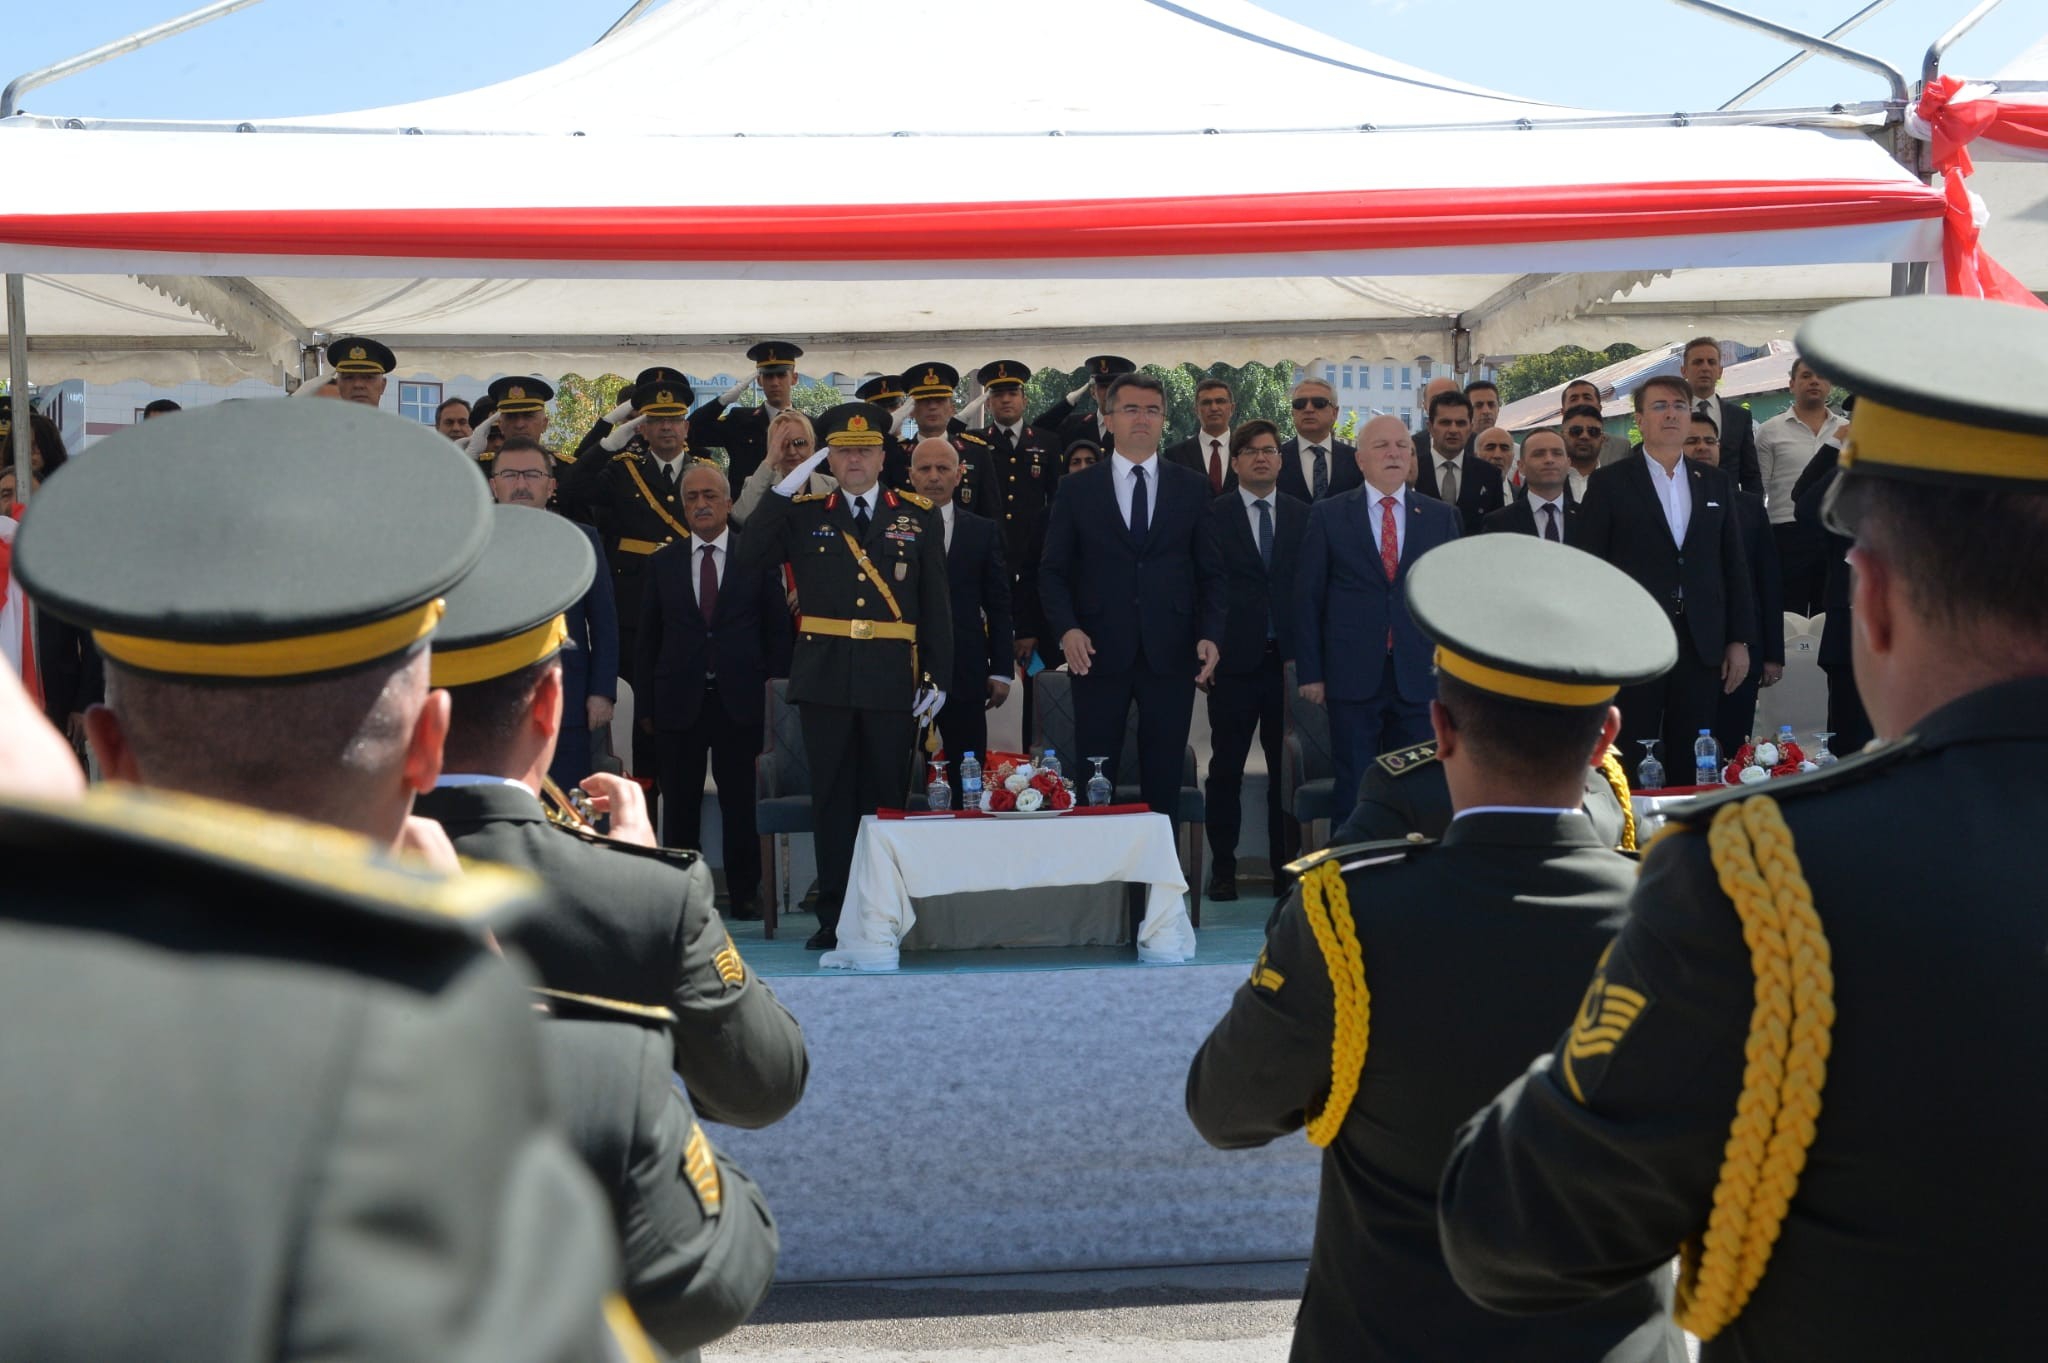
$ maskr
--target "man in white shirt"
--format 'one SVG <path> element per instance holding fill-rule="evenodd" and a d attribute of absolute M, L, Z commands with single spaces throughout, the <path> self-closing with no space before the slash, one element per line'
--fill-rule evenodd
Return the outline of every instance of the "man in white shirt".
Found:
<path fill-rule="evenodd" d="M 1588 481 L 1594 471 L 1614 461 L 1607 458 L 1606 450 L 1611 438 L 1607 435 L 1598 404 L 1576 403 L 1566 409 L 1560 431 L 1565 443 L 1570 465 L 1566 483 L 1574 500 L 1583 501 L 1586 494 Z M 1621 441 L 1625 455 L 1628 442 Z"/>
<path fill-rule="evenodd" d="M 1826 406 L 1833 382 L 1817 374 L 1807 362 L 1795 359 L 1789 377 L 1794 406 L 1756 426 L 1755 444 L 1770 523 L 1782 571 L 1785 610 L 1808 616 L 1823 610 L 1826 564 L 1820 529 L 1796 523 L 1792 488 L 1821 446 L 1835 442 L 1845 419 Z"/>

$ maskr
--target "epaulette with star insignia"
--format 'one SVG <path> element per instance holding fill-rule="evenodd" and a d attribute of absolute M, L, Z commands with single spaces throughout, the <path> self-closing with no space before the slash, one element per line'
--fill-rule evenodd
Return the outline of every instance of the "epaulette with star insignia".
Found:
<path fill-rule="evenodd" d="M 920 494 L 904 489 L 895 489 L 893 494 L 928 512 L 934 508 L 934 503 L 928 498 Z"/>
<path fill-rule="evenodd" d="M 1297 877 L 1318 866 L 1334 860 L 1344 872 L 1407 861 L 1416 853 L 1437 845 L 1436 841 L 1420 833 L 1410 833 L 1405 839 L 1372 841 L 1332 847 L 1296 860 L 1283 868 L 1288 875 Z"/>

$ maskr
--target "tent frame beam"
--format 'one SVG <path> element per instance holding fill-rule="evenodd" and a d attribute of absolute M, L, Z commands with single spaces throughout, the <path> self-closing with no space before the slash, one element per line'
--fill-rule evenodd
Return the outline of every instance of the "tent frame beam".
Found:
<path fill-rule="evenodd" d="M 1719 106 L 1719 113 L 1738 109 L 1754 97 L 1798 69 L 1811 59 L 1814 53 L 1811 49 L 1799 51 L 1753 83 Z M 1870 18 L 1890 7 L 1894 0 L 1871 0 L 1864 7 L 1822 36 L 1831 41 L 1844 37 Z"/>
<path fill-rule="evenodd" d="M 201 8 L 55 63 L 17 76 L 0 93 L 0 119 L 14 116 L 19 110 L 19 98 L 31 90 L 103 64 L 111 60 L 256 4 L 262 0 L 214 0 Z"/>
<path fill-rule="evenodd" d="M 1931 45 L 1923 58 L 1922 73 L 1923 84 L 1932 84 L 1939 76 L 1942 62 L 1947 50 L 2001 4 L 2003 0 L 1983 0 Z"/>
<path fill-rule="evenodd" d="M 1723 4 L 1715 0 L 1672 0 L 1678 5 L 1705 13 L 1737 25 L 1754 29 L 1816 54 L 1830 56 L 1848 65 L 1880 75 L 1890 86 L 1892 100 L 1902 107 L 1910 98 L 1909 84 L 1904 74 L 1881 58 Z"/>

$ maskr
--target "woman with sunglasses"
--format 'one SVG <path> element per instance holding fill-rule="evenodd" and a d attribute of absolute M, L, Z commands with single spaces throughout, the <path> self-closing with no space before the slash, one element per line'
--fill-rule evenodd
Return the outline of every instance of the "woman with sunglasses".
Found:
<path fill-rule="evenodd" d="M 815 432 L 809 417 L 792 408 L 771 419 L 765 434 L 766 456 L 744 483 L 734 503 L 731 519 L 743 525 L 752 511 L 775 485 L 815 452 Z M 837 482 L 821 470 L 812 473 L 806 492 L 820 496 L 837 488 Z"/>

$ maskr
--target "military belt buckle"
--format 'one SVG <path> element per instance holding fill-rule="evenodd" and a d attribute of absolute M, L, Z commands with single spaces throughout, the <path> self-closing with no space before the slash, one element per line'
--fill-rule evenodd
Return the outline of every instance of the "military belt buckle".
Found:
<path fill-rule="evenodd" d="M 859 641 L 874 638 L 873 622 L 866 620 L 854 620 L 849 622 L 850 626 L 850 637 Z"/>

